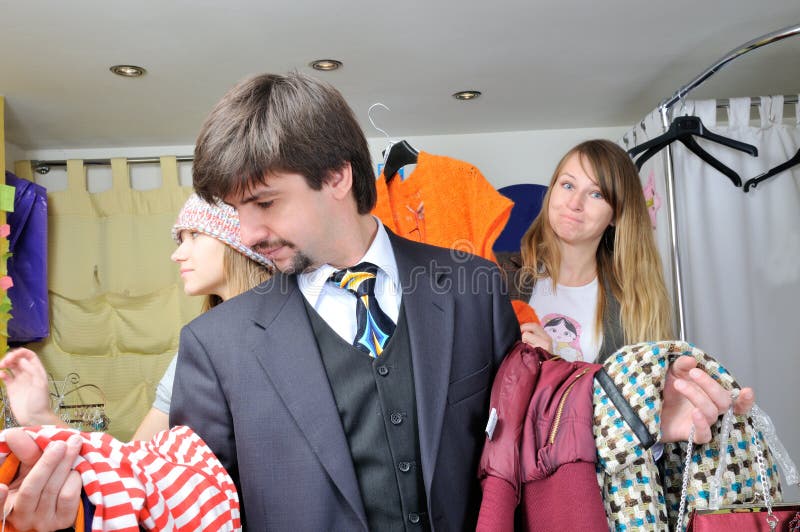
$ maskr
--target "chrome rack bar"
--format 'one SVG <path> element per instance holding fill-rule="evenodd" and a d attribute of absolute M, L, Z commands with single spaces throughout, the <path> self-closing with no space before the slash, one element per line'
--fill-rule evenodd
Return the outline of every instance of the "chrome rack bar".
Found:
<path fill-rule="evenodd" d="M 32 160 L 31 164 L 35 171 L 42 175 L 49 173 L 51 167 L 62 166 L 66 166 L 67 160 Z M 160 157 L 130 157 L 125 160 L 130 164 L 152 164 L 160 162 Z M 111 165 L 111 158 L 99 158 L 97 159 L 85 159 L 81 162 L 86 166 L 92 165 L 96 166 Z M 188 155 L 176 156 L 177 162 L 189 162 L 193 161 L 193 156 Z"/>
<path fill-rule="evenodd" d="M 718 60 L 715 64 L 708 68 L 694 79 L 676 91 L 673 95 L 662 102 L 659 106 L 669 109 L 676 103 L 682 99 L 691 91 L 735 59 L 760 47 L 800 34 L 800 24 L 795 24 L 757 38 L 750 41 L 732 50 Z"/>
<path fill-rule="evenodd" d="M 737 58 L 763 46 L 800 34 L 800 24 L 795 24 L 754 39 L 732 50 L 691 81 L 676 91 L 671 97 L 664 100 L 658 107 L 664 132 L 669 128 L 669 110 L 676 103 L 684 99 L 686 95 L 725 66 Z M 665 158 L 667 205 L 670 231 L 671 257 L 673 277 L 673 284 L 678 323 L 678 333 L 681 340 L 686 340 L 686 327 L 683 302 L 683 292 L 675 211 L 675 178 L 672 157 L 671 146 L 667 146 Z"/>

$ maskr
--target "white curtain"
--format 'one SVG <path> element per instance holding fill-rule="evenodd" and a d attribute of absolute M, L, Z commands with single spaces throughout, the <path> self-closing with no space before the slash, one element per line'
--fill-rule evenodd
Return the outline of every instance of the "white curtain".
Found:
<path fill-rule="evenodd" d="M 797 318 L 800 304 L 800 165 L 763 182 L 746 194 L 726 177 L 679 143 L 673 143 L 673 149 L 678 237 L 686 326 L 686 339 L 720 359 L 741 383 L 755 388 L 758 404 L 770 414 L 776 425 L 779 436 L 796 462 L 800 460 L 800 323 Z M 677 105 L 678 114 L 698 115 L 709 130 L 758 147 L 757 157 L 700 139 L 698 143 L 712 155 L 739 174 L 744 182 L 790 159 L 800 149 L 800 110 L 796 104 L 790 116 L 784 117 L 784 100 L 782 96 L 760 98 L 757 119 L 751 121 L 751 98 L 731 98 L 726 120 L 717 123 L 716 101 L 696 101 Z M 652 177 L 663 203 L 656 217 L 656 231 L 669 283 L 671 275 L 664 181 L 664 158 L 660 155 L 644 165 L 641 174 L 644 185 Z M 654 113 L 635 128 L 638 144 L 661 133 L 659 117 Z M 798 489 L 785 490 L 788 499 L 798 499 Z M 632 146 L 632 130 L 626 137 Z"/>

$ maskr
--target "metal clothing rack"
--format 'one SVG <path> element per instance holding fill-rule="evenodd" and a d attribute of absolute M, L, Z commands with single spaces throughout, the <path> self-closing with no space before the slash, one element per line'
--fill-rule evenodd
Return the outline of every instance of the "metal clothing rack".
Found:
<path fill-rule="evenodd" d="M 758 48 L 792 37 L 800 35 L 800 24 L 795 24 L 754 39 L 730 51 L 688 83 L 680 88 L 671 96 L 660 103 L 657 109 L 661 118 L 662 125 L 664 132 L 668 129 L 670 122 L 670 112 L 673 106 L 684 99 L 686 95 L 731 62 L 740 57 Z M 673 285 L 679 332 L 679 338 L 684 341 L 686 337 L 682 278 L 681 273 L 675 205 L 675 194 L 674 190 L 675 182 L 671 145 L 664 150 L 665 159 L 667 208 L 673 279 Z M 798 98 L 794 97 L 794 102 L 785 100 L 785 103 L 796 103 Z M 718 102 L 718 108 L 723 102 Z"/>

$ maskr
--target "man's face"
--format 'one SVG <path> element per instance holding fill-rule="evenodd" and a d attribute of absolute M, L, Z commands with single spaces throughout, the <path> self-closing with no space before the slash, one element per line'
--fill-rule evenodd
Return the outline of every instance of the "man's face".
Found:
<path fill-rule="evenodd" d="M 256 184 L 242 194 L 230 195 L 224 199 L 238 211 L 241 227 L 241 238 L 243 243 L 273 261 L 277 269 L 286 273 L 299 273 L 331 261 L 331 243 L 337 239 L 331 233 L 332 220 L 330 215 L 329 188 L 325 184 L 320 191 L 311 190 L 302 175 L 291 173 L 270 173 L 264 183 Z"/>

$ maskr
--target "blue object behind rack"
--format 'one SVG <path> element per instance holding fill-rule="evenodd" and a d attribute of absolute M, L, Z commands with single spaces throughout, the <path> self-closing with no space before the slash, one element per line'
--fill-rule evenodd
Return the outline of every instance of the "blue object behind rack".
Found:
<path fill-rule="evenodd" d="M 520 240 L 540 211 L 543 199 L 547 190 L 547 186 L 535 184 L 515 184 L 501 188 L 497 190 L 506 197 L 512 200 L 514 204 L 507 224 L 493 245 L 493 252 L 515 252 L 520 250 Z"/>

